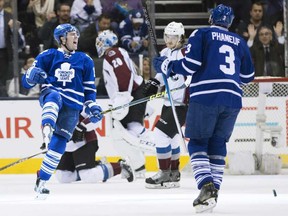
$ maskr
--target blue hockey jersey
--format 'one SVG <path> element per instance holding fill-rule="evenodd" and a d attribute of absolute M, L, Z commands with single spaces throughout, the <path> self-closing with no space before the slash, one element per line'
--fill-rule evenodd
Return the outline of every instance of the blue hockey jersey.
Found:
<path fill-rule="evenodd" d="M 222 105 L 234 108 L 242 108 L 242 90 L 240 85 L 248 83 L 254 79 L 254 68 L 249 49 L 245 41 L 235 33 L 231 33 L 225 28 L 217 26 L 212 26 L 210 27 L 196 30 L 190 35 L 185 53 L 185 58 L 177 61 L 173 61 L 171 65 L 173 73 L 178 73 L 186 75 L 193 75 L 189 90 L 190 92 L 190 102 L 192 101 L 209 106 Z"/>
<path fill-rule="evenodd" d="M 47 74 L 47 78 L 44 83 L 41 87 L 41 91 L 45 90 L 46 88 L 50 88 L 58 91 L 62 97 L 63 103 L 67 106 L 78 110 L 82 110 L 84 102 L 90 100 L 95 101 L 96 99 L 95 72 L 94 63 L 92 59 L 87 55 L 81 52 L 74 52 L 69 55 L 65 54 L 64 50 L 60 49 L 48 49 L 41 53 L 37 56 L 33 66 L 38 67 L 44 70 Z M 34 87 L 29 85 L 25 85 L 26 78 L 22 82 L 25 88 L 29 88 Z"/>

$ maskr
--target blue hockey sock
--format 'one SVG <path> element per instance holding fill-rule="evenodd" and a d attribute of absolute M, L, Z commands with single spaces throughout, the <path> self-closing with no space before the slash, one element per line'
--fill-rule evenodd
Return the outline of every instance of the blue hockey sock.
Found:
<path fill-rule="evenodd" d="M 212 155 L 214 156 L 209 156 L 210 159 L 210 163 L 211 173 L 213 177 L 213 181 L 215 188 L 219 190 L 221 185 L 224 173 L 225 163 L 224 156 L 216 156 Z"/>
<path fill-rule="evenodd" d="M 53 135 L 51 141 L 49 145 L 49 149 L 46 154 L 42 163 L 39 174 L 40 179 L 45 180 L 49 180 L 52 174 L 53 174 L 57 167 L 64 152 L 65 152 L 66 144 L 67 140 L 63 137 L 57 135 Z"/>
<path fill-rule="evenodd" d="M 42 108 L 42 126 L 44 126 L 45 124 L 49 124 L 53 127 L 51 128 L 55 128 L 55 126 L 58 116 L 59 111 L 59 107 L 56 103 L 52 102 L 48 102 L 44 104 Z"/>

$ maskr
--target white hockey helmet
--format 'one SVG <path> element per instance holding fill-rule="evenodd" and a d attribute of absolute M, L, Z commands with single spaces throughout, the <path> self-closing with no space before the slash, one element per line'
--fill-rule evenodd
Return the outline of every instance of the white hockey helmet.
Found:
<path fill-rule="evenodd" d="M 113 31 L 109 30 L 104 30 L 104 31 L 100 33 L 96 39 L 95 45 L 97 50 L 98 56 L 99 58 L 103 56 L 103 55 L 107 49 L 112 47 L 116 45 L 118 42 L 118 38 L 116 34 Z"/>
<path fill-rule="evenodd" d="M 164 32 L 164 40 L 166 44 L 169 40 L 173 40 L 174 46 L 176 46 L 185 36 L 185 32 L 183 24 L 180 22 L 173 22 L 175 21 L 171 22 L 165 27 Z"/>

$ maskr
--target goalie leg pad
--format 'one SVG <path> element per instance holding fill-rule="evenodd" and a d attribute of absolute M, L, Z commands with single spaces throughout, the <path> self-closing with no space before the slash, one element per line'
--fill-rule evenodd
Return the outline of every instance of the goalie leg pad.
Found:
<path fill-rule="evenodd" d="M 55 176 L 59 183 L 71 183 L 77 181 L 78 179 L 77 171 L 71 172 L 72 171 L 62 170 L 56 170 Z"/>
<path fill-rule="evenodd" d="M 131 92 L 125 91 L 127 92 L 117 92 L 112 102 L 112 107 L 114 108 L 125 105 L 126 104 L 130 103 L 133 99 L 133 98 L 130 93 Z M 129 110 L 129 106 L 125 106 L 125 107 L 116 110 L 112 112 L 112 118 L 116 119 L 117 120 L 122 120 L 128 114 Z"/>
<path fill-rule="evenodd" d="M 113 123 L 113 130 L 112 128 L 114 138 L 119 140 L 123 139 L 124 140 L 130 145 L 133 147 L 143 151 L 147 151 L 150 152 L 155 153 L 155 145 L 151 140 L 147 139 L 148 130 L 147 130 L 138 137 L 136 136 L 136 132 L 126 130 L 120 122 L 116 120 L 114 120 Z"/>
<path fill-rule="evenodd" d="M 79 170 L 79 175 L 82 181 L 88 183 L 93 183 L 105 181 L 110 178 L 114 176 L 113 168 L 112 167 L 110 163 L 105 163 L 107 164 L 101 164 L 93 168 L 89 169 L 87 169 Z"/>

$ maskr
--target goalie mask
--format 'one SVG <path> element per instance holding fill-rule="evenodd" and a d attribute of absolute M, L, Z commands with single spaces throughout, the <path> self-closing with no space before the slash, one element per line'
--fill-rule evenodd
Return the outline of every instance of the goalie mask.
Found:
<path fill-rule="evenodd" d="M 229 28 L 230 27 L 232 23 L 234 18 L 234 14 L 232 8 L 228 6 L 226 6 L 222 4 L 220 4 L 215 8 L 210 11 L 210 15 L 209 20 L 208 22 L 212 25 L 216 25 L 221 26 L 227 28 Z"/>
<path fill-rule="evenodd" d="M 101 32 L 96 39 L 96 43 L 95 44 L 97 51 L 99 59 L 101 57 L 102 57 L 106 50 L 114 46 L 118 43 L 118 38 L 115 33 L 114 33 L 110 30 L 106 30 L 102 32 Z"/>
<path fill-rule="evenodd" d="M 171 22 L 165 27 L 164 32 L 164 40 L 166 44 L 167 47 L 171 48 L 175 48 L 180 44 L 181 46 L 184 42 L 185 36 L 185 32 L 183 24 L 179 22 L 180 23 L 175 22 Z"/>

